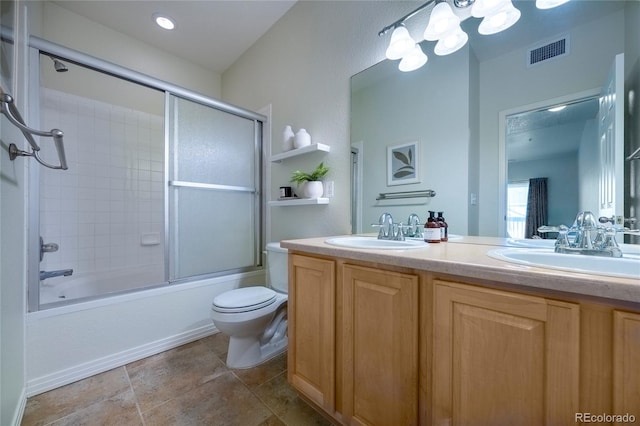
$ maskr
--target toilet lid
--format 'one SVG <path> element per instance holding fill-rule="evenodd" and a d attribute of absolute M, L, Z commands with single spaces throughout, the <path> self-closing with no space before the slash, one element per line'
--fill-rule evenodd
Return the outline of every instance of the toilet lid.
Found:
<path fill-rule="evenodd" d="M 243 312 L 258 309 L 267 306 L 275 301 L 276 297 L 276 292 L 266 287 L 260 286 L 249 287 L 241 288 L 225 292 L 215 297 L 213 303 L 213 309 L 219 312 Z"/>

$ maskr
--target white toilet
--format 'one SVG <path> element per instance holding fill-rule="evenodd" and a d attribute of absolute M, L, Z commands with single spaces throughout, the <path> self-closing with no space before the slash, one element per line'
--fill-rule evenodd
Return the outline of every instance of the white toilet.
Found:
<path fill-rule="evenodd" d="M 284 352 L 287 347 L 287 303 L 288 283 L 287 250 L 280 247 L 280 243 L 268 243 L 266 249 L 267 284 L 272 288 L 257 286 L 239 288 L 225 292 L 214 298 L 211 317 L 216 327 L 230 338 L 226 364 L 231 368 L 250 368 L 268 360 Z"/>

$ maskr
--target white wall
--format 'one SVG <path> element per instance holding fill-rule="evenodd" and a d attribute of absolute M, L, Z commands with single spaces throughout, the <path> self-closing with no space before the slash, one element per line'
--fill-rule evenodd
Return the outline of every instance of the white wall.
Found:
<path fill-rule="evenodd" d="M 0 152 L 0 425 L 19 425 L 26 401 L 25 394 L 25 347 L 26 277 L 26 249 L 25 240 L 27 201 L 25 196 L 26 190 L 29 159 L 21 158 L 11 161 L 6 148 L 12 141 L 21 149 L 26 149 L 26 143 L 20 131 L 6 119 L 4 115 L 0 115 L 0 138 L 2 145 Z M 3 63 L 1 80 L 3 89 L 13 95 L 22 113 L 28 105 L 28 95 L 24 76 L 24 49 L 13 50 L 5 47 L 3 42 L 3 54 L 8 54 L 9 58 L 3 58 Z M 20 24 L 24 15 L 23 5 L 3 1 L 0 7 L 3 25 L 12 26 L 15 30 L 16 40 L 15 45 L 20 46 L 24 41 L 25 28 Z"/>

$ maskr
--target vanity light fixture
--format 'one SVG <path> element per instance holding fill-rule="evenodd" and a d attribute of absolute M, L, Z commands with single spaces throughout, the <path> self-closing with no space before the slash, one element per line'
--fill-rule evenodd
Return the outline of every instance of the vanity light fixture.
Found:
<path fill-rule="evenodd" d="M 404 72 L 408 72 L 413 71 L 421 67 L 428 61 L 428 57 L 422 50 L 419 44 L 415 44 L 412 50 L 404 56 L 402 58 L 399 64 L 399 70 Z"/>
<path fill-rule="evenodd" d="M 172 30 L 175 28 L 175 24 L 172 18 L 169 17 L 165 15 L 158 13 L 156 13 L 152 16 L 155 23 L 162 28 L 168 30 Z"/>
<path fill-rule="evenodd" d="M 471 16 L 483 19 L 478 28 L 478 32 L 483 35 L 489 35 L 503 31 L 512 26 L 521 18 L 521 12 L 513 5 L 512 0 L 430 0 L 380 31 L 377 35 L 381 36 L 393 30 L 389 45 L 386 51 L 386 57 L 392 60 L 401 59 L 399 67 L 402 71 L 412 71 L 424 65 L 428 59 L 416 41 L 412 38 L 404 24 L 409 19 L 428 7 L 435 4 L 431 12 L 428 23 L 423 36 L 426 41 L 438 41 L 433 52 L 438 55 L 445 55 L 453 53 L 462 48 L 468 42 L 468 36 L 460 27 L 461 17 L 455 13 L 455 9 L 463 9 L 471 7 Z M 559 6 L 571 0 L 536 0 L 536 6 L 540 9 L 547 9 Z"/>
<path fill-rule="evenodd" d="M 404 55 L 409 53 L 413 49 L 416 44 L 415 42 L 404 25 L 401 24 L 394 29 L 389 45 L 386 51 L 386 57 L 392 60 L 401 59 Z"/>

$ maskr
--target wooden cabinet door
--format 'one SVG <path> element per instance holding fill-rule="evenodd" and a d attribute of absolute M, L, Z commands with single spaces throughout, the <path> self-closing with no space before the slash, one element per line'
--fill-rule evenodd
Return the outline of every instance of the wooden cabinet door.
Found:
<path fill-rule="evenodd" d="M 342 270 L 342 344 L 343 374 L 342 391 L 344 419 L 351 425 L 376 425 L 403 426 L 416 425 L 418 421 L 418 276 L 349 265 L 345 265 Z"/>
<path fill-rule="evenodd" d="M 628 413 L 638 418 L 640 417 L 640 314 L 618 311 L 614 311 L 614 324 L 613 365 L 613 413 L 621 415 Z"/>
<path fill-rule="evenodd" d="M 433 400 L 434 404 L 434 424 L 477 425 L 544 425 L 574 424 L 579 402 L 579 305 L 443 281 L 435 279 Z"/>
<path fill-rule="evenodd" d="M 291 254 L 289 258 L 289 278 L 288 311 L 289 322 L 288 335 L 289 340 L 288 353 L 288 381 L 301 393 L 333 415 L 335 403 L 335 261 L 327 260 Z"/>

